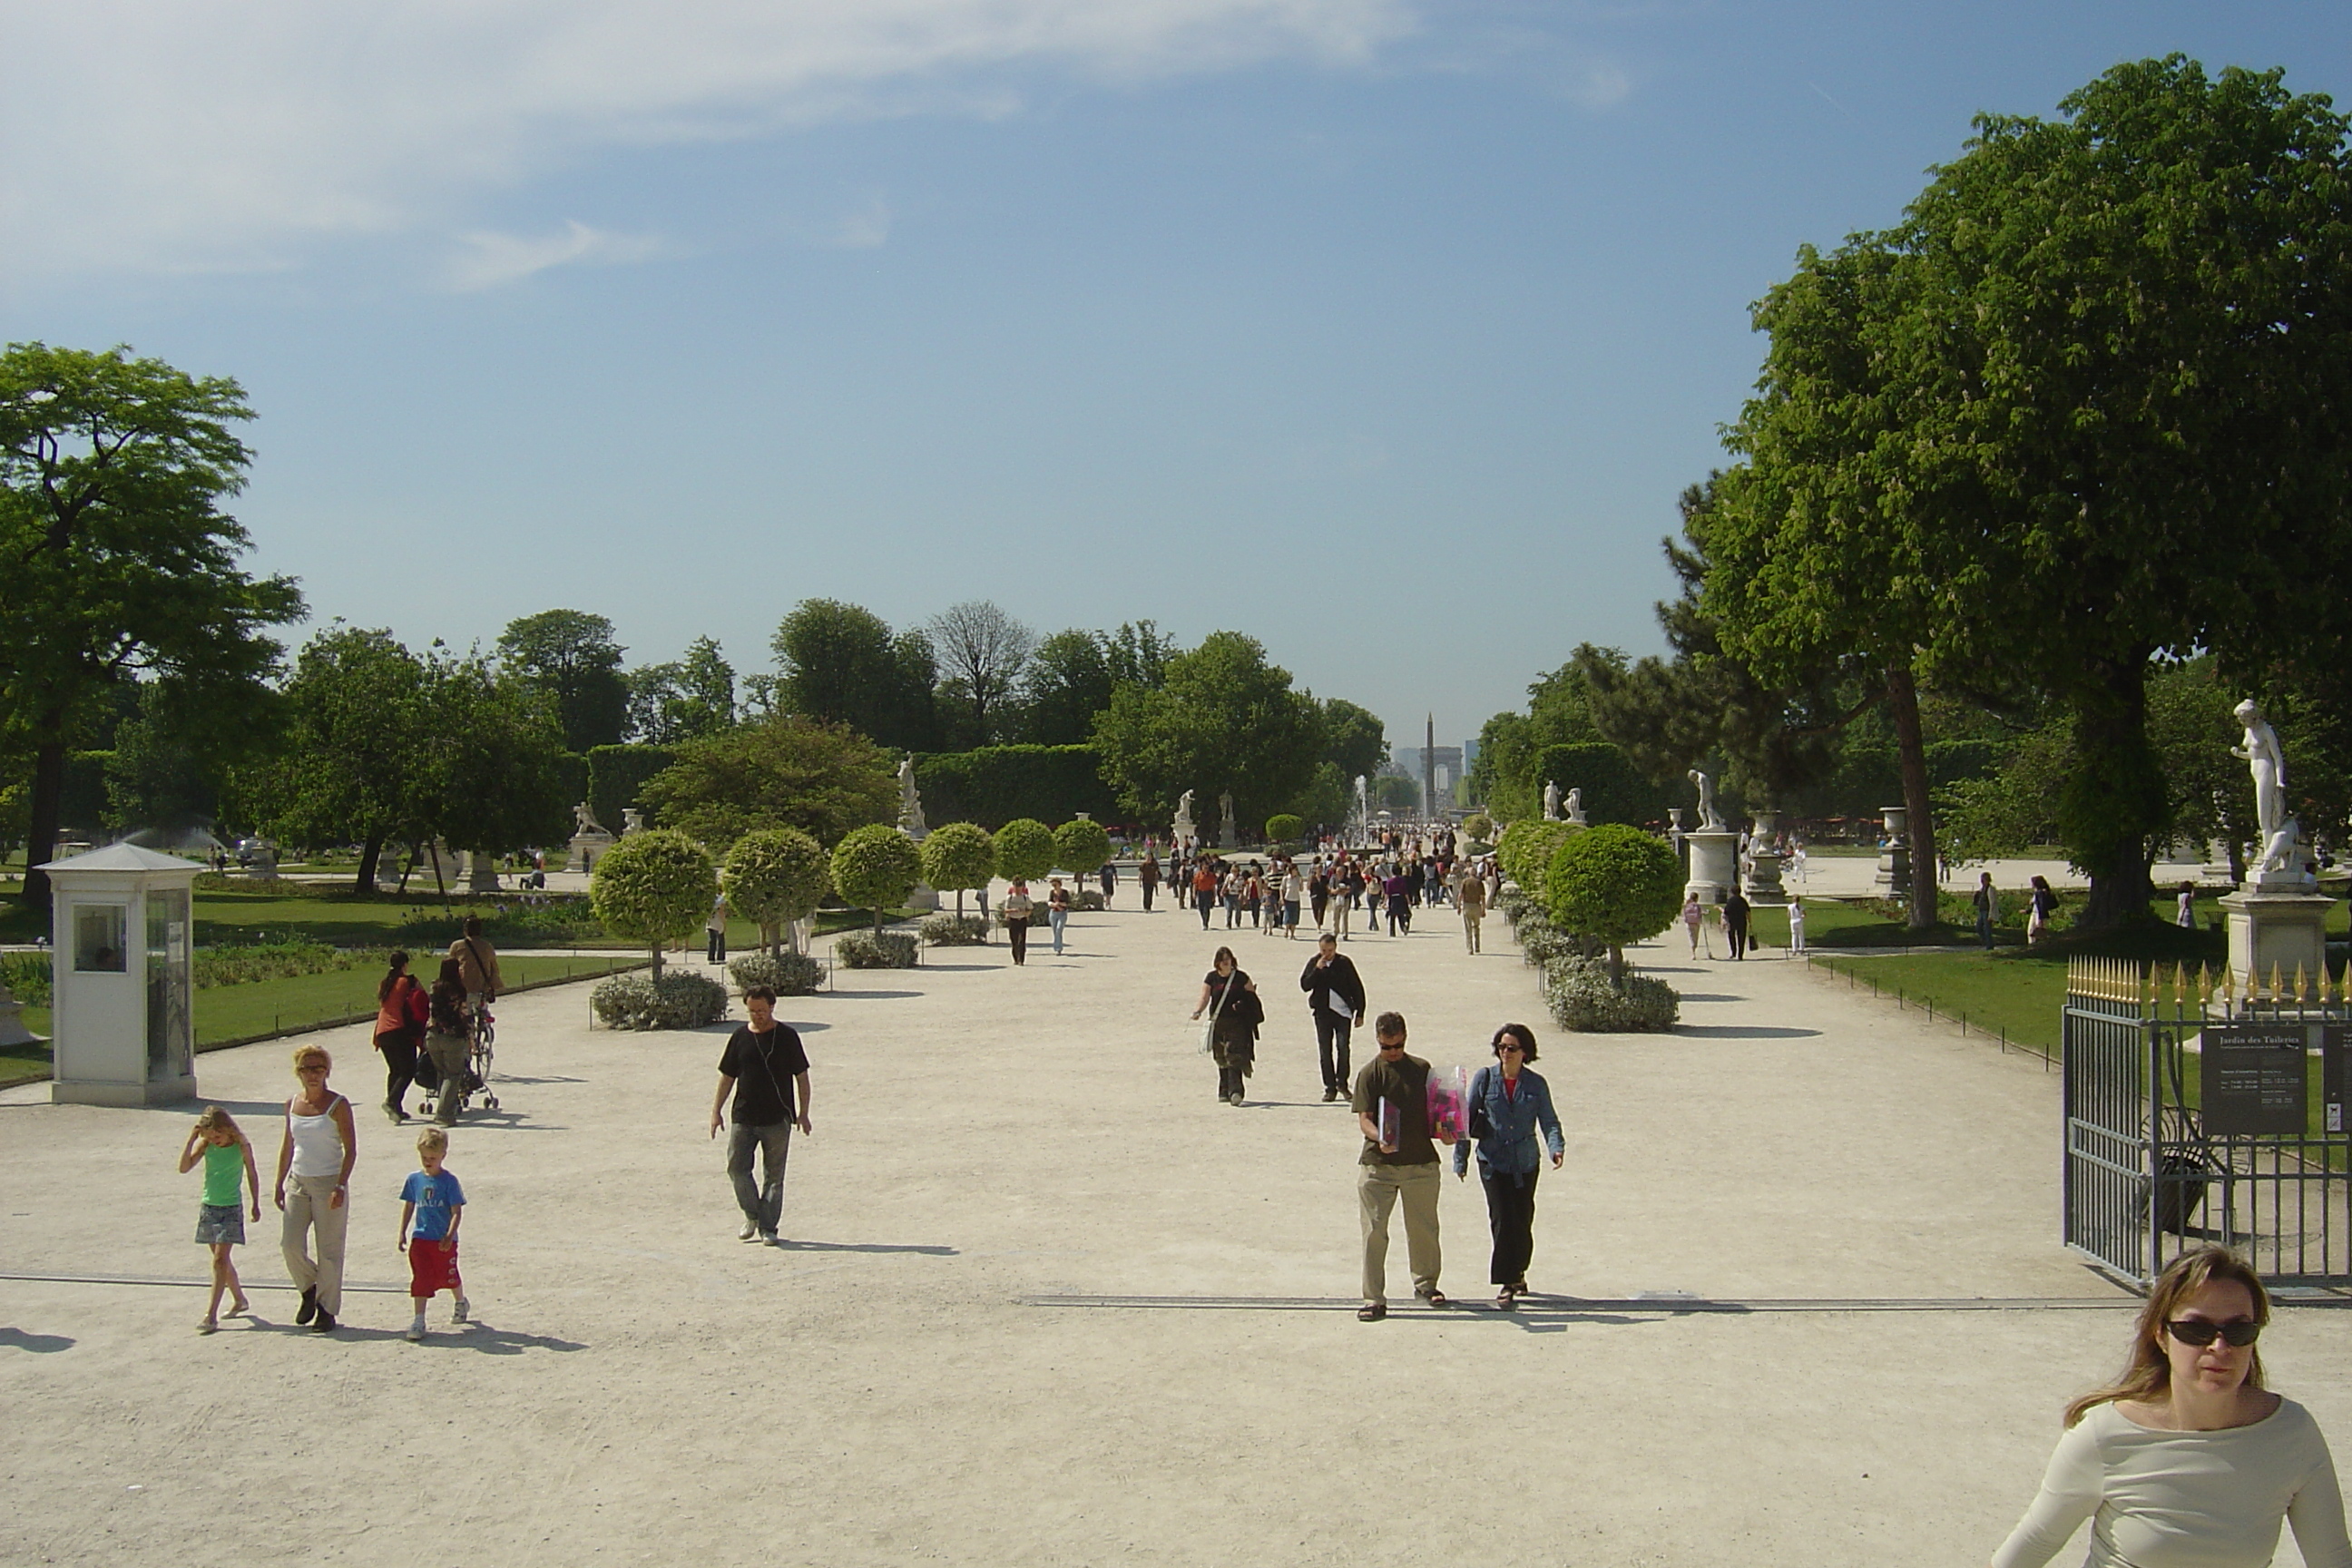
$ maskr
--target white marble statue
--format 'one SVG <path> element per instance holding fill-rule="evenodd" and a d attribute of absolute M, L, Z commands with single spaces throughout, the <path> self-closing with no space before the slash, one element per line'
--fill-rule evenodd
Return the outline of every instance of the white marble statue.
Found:
<path fill-rule="evenodd" d="M 1710 776 L 1695 767 L 1688 772 L 1687 777 L 1696 787 L 1698 795 L 1699 831 L 1727 831 L 1727 826 L 1719 815 L 1715 801 L 1714 784 Z"/>
<path fill-rule="evenodd" d="M 1366 775 L 1357 775 L 1354 783 L 1356 816 L 1359 821 L 1369 821 L 1370 814 L 1369 800 L 1369 782 Z"/>
<path fill-rule="evenodd" d="M 1238 844 L 1237 828 L 1233 798 L 1229 791 L 1220 795 L 1221 819 L 1220 831 L 1220 847 L 1236 847 Z"/>
<path fill-rule="evenodd" d="M 2232 754 L 2248 762 L 2252 778 L 2260 837 L 2266 845 L 2293 819 L 2288 816 L 2284 794 L 2285 771 L 2283 754 L 2274 730 L 2263 717 L 2257 704 L 2251 699 L 2241 702 L 2232 711 L 2244 729 L 2244 746 L 2232 749 Z"/>
<path fill-rule="evenodd" d="M 1565 804 L 1565 820 L 1574 825 L 1584 826 L 1586 821 L 1582 805 L 1580 786 L 1574 786 L 1568 793 Z"/>
<path fill-rule="evenodd" d="M 909 753 L 902 761 L 898 773 L 900 795 L 899 829 L 908 837 L 919 841 L 927 837 L 927 827 L 921 809 L 915 777 L 915 763 L 913 755 Z"/>
<path fill-rule="evenodd" d="M 603 834 L 606 832 L 594 817 L 592 806 L 587 802 L 582 802 L 574 806 L 575 836 L 585 834 Z"/>
<path fill-rule="evenodd" d="M 1548 781 L 1545 785 L 1542 797 L 1542 817 L 1548 821 L 1561 821 L 1561 794 L 1556 782 Z"/>

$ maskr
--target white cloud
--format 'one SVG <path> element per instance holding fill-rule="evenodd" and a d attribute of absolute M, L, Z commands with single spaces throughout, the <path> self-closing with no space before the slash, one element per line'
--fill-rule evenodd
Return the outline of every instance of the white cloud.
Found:
<path fill-rule="evenodd" d="M 1413 0 L 0 0 L 0 267 L 16 276 L 257 269 L 297 264 L 320 241 L 449 226 L 468 200 L 604 147 L 735 137 L 827 119 L 925 111 L 1003 112 L 1007 71 L 1045 68 L 1108 80 L 1147 79 L 1290 58 L 1349 67 L 1414 29 Z M 598 252 L 593 229 L 542 242 L 474 236 L 475 275 L 495 280 Z"/>
<path fill-rule="evenodd" d="M 852 249 L 878 247 L 887 241 L 893 215 L 887 203 L 877 197 L 861 208 L 836 220 L 824 234 L 823 243 L 834 248 Z"/>
<path fill-rule="evenodd" d="M 460 237 L 465 251 L 450 263 L 446 278 L 451 287 L 462 291 L 485 289 L 515 281 L 551 268 L 577 262 L 622 263 L 642 260 L 659 253 L 662 244 L 654 237 L 625 236 L 601 231 L 572 219 L 561 232 L 537 238 L 491 232 L 472 233 Z"/>

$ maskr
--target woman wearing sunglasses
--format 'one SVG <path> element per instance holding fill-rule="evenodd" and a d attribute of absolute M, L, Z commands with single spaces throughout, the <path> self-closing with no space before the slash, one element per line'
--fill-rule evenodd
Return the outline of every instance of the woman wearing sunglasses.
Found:
<path fill-rule="evenodd" d="M 2270 1315 L 2268 1298 L 2259 1277 L 2224 1247 L 2206 1246 L 2183 1253 L 2158 1278 L 2136 1324 L 2131 1359 L 2116 1382 L 2075 1399 L 2035 1502 L 1992 1561 L 1995 1568 L 2037 1568 L 2053 1557 L 2086 1517 L 2092 1523 L 2087 1568 L 2260 1567 L 2272 1563 L 2283 1518 L 2292 1524 L 2305 1562 L 2313 1568 L 2352 1568 L 2338 1482 L 2325 1439 L 2305 1408 L 2266 1390 L 2255 1342 Z"/>

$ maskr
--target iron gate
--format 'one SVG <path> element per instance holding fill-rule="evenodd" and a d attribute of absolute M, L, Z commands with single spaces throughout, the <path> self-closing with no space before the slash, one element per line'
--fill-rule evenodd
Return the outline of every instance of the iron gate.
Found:
<path fill-rule="evenodd" d="M 2068 1247 L 2120 1278 L 2146 1286 L 2185 1247 L 2211 1240 L 2238 1248 L 2266 1279 L 2309 1285 L 2352 1284 L 2352 1134 L 2347 1134 L 2347 1026 L 2352 1023 L 2352 975 L 2338 988 L 2326 978 L 2220 975 L 2122 961 L 2076 959 L 2070 963 L 2063 1020 L 2063 1238 Z"/>

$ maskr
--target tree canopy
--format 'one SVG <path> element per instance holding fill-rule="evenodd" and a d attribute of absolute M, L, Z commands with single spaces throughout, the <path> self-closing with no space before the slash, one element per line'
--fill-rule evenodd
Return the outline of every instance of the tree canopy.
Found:
<path fill-rule="evenodd" d="M 748 831 L 780 826 L 798 827 L 824 844 L 834 844 L 858 826 L 896 821 L 898 799 L 895 763 L 887 752 L 845 726 L 782 714 L 684 742 L 672 763 L 643 784 L 639 795 L 659 826 L 674 827 L 721 850 Z"/>
<path fill-rule="evenodd" d="M 252 416 L 242 390 L 233 379 L 193 376 L 122 347 L 98 353 L 26 342 L 0 351 L 0 749 L 30 756 L 28 866 L 50 858 L 57 840 L 68 749 L 116 684 L 140 675 L 198 675 L 213 688 L 257 692 L 282 652 L 265 628 L 299 619 L 305 607 L 292 578 L 254 578 L 238 566 L 248 535 L 221 504 L 242 489 L 250 454 L 230 427 Z M 29 872 L 26 899 L 46 907 L 47 877 Z"/>
<path fill-rule="evenodd" d="M 652 952 L 654 977 L 660 980 L 663 945 L 696 928 L 711 911 L 719 888 L 709 853 L 686 835 L 670 830 L 650 829 L 626 836 L 598 858 L 591 876 L 590 900 L 593 912 L 614 936 L 647 946 Z"/>
<path fill-rule="evenodd" d="M 628 729 L 638 742 L 664 747 L 723 731 L 736 722 L 735 672 L 714 638 L 700 637 L 694 639 L 680 660 L 642 666 L 626 673 Z"/>
<path fill-rule="evenodd" d="M 961 750 L 1019 737 L 1011 732 L 1023 676 L 1038 644 L 1030 628 L 991 601 L 970 601 L 954 605 L 929 622 L 929 636 L 943 679 L 940 694 L 947 717 L 960 732 Z"/>
<path fill-rule="evenodd" d="M 757 828 L 740 837 L 727 854 L 722 874 L 722 889 L 732 910 L 757 924 L 772 952 L 778 945 L 782 928 L 813 914 L 830 888 L 830 858 L 816 839 L 794 827 Z"/>
<path fill-rule="evenodd" d="M 934 647 L 919 631 L 895 635 L 886 622 L 862 607 L 836 600 L 814 598 L 803 601 L 782 620 L 772 644 L 779 668 L 774 698 L 782 710 L 823 722 L 845 725 L 890 750 L 931 751 L 939 740 L 933 696 L 937 672 Z"/>
<path fill-rule="evenodd" d="M 1231 792 L 1239 821 L 1257 821 L 1287 805 L 1313 777 L 1323 739 L 1320 713 L 1313 699 L 1293 689 L 1289 672 L 1267 662 L 1261 643 L 1238 632 L 1212 633 L 1199 647 L 1166 660 L 1161 688 L 1121 685 L 1096 725 L 1095 742 L 1102 756 L 1103 773 L 1129 810 L 1155 824 L 1169 822 L 1179 797 L 1189 788 L 1204 803 Z"/>
<path fill-rule="evenodd" d="M 830 865 L 834 887 L 845 902 L 871 910 L 875 931 L 879 934 L 887 910 L 898 907 L 921 878 L 920 852 L 913 841 L 895 827 L 872 824 L 851 830 L 835 848 Z"/>
<path fill-rule="evenodd" d="M 555 701 L 566 748 L 576 752 L 623 741 L 628 723 L 629 687 L 621 668 L 625 651 L 615 639 L 614 625 L 607 617 L 570 609 L 552 609 L 510 621 L 497 641 L 498 657 L 506 667 L 548 692 Z"/>

